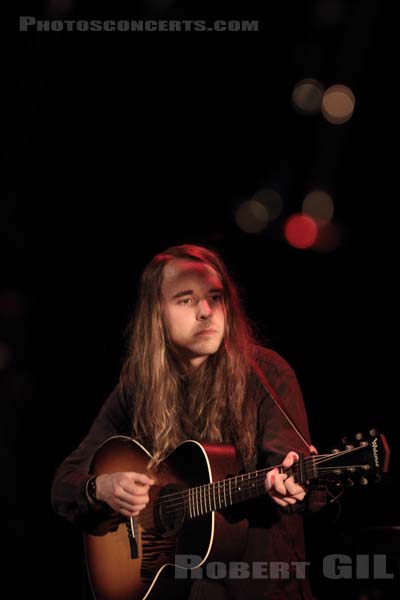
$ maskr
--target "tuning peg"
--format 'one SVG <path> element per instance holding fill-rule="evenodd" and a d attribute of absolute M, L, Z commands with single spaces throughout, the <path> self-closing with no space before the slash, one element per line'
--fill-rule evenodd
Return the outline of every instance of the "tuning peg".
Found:
<path fill-rule="evenodd" d="M 364 436 L 363 437 L 363 433 L 360 432 L 356 434 L 355 437 L 356 440 L 359 441 L 363 440 Z"/>
<path fill-rule="evenodd" d="M 346 444 L 345 448 L 348 450 L 350 450 L 354 449 L 354 445 L 350 444 Z"/>
<path fill-rule="evenodd" d="M 343 445 L 349 444 L 348 443 L 348 437 L 344 436 L 345 437 L 342 437 L 341 441 Z"/>
<path fill-rule="evenodd" d="M 348 478 L 345 483 L 346 487 L 350 487 L 354 486 L 354 481 L 350 478 Z"/>
<path fill-rule="evenodd" d="M 371 437 L 376 437 L 378 434 L 377 430 L 374 428 L 370 430 L 369 433 Z"/>
<path fill-rule="evenodd" d="M 360 477 L 362 478 L 359 478 L 358 482 L 359 484 L 364 486 L 368 484 L 368 479 L 364 477 Z"/>

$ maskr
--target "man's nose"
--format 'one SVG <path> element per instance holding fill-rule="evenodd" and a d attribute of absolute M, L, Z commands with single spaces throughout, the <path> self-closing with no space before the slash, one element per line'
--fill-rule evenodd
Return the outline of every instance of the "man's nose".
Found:
<path fill-rule="evenodd" d="M 198 313 L 197 315 L 199 319 L 207 319 L 212 314 L 212 310 L 207 300 L 204 300 L 199 302 L 198 307 Z"/>

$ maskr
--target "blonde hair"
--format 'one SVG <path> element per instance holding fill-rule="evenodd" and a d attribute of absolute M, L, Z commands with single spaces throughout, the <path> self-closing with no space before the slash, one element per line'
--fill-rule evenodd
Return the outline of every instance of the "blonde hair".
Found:
<path fill-rule="evenodd" d="M 188 438 L 211 443 L 222 442 L 233 442 L 246 462 L 253 456 L 255 439 L 255 421 L 254 408 L 247 398 L 248 379 L 251 369 L 254 344 L 249 323 L 241 306 L 237 290 L 218 254 L 204 247 L 192 245 L 173 246 L 154 257 L 142 273 L 136 310 L 127 328 L 128 342 L 127 354 L 121 372 L 121 382 L 125 391 L 134 402 L 132 428 L 134 437 L 151 447 L 154 458 L 151 465 L 156 466 L 176 445 Z M 205 362 L 188 377 L 184 375 L 169 341 L 163 318 L 161 288 L 164 266 L 175 258 L 183 258 L 209 265 L 217 272 L 224 290 L 224 304 L 226 315 L 226 327 L 224 339 L 217 352 L 209 356 Z"/>

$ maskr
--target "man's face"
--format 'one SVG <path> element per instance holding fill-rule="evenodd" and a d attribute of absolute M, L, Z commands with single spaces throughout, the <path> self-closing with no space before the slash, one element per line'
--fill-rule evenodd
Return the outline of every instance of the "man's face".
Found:
<path fill-rule="evenodd" d="M 175 347 L 178 354 L 186 366 L 197 367 L 211 354 L 217 352 L 223 339 L 225 328 L 225 316 L 222 285 L 216 271 L 211 267 L 202 263 L 185 259 L 174 259 L 164 267 L 161 290 L 163 298 L 163 310 L 166 324 L 170 338 Z"/>

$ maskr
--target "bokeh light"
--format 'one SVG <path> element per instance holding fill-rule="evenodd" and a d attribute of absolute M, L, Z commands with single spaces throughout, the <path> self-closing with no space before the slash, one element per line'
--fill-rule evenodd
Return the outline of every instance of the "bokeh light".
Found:
<path fill-rule="evenodd" d="M 304 249 L 311 248 L 317 239 L 318 231 L 318 226 L 312 217 L 296 213 L 290 216 L 287 220 L 284 227 L 284 234 L 287 241 L 293 247 L 300 249 Z"/>
<path fill-rule="evenodd" d="M 335 250 L 341 245 L 342 241 L 342 231 L 340 226 L 336 223 L 330 222 L 319 224 L 318 230 L 318 234 L 314 244 L 313 243 L 312 249 L 320 253 L 327 253 L 331 252 Z"/>
<path fill-rule="evenodd" d="M 332 219 L 334 212 L 334 204 L 332 198 L 325 190 L 317 189 L 308 193 L 304 199 L 302 209 L 303 214 L 306 214 L 317 220 L 326 222 Z"/>
<path fill-rule="evenodd" d="M 348 121 L 351 117 L 353 113 L 355 104 L 355 98 L 351 90 L 347 86 L 341 85 L 334 85 L 326 90 L 322 102 L 322 111 L 323 115 L 327 121 L 333 124 L 342 124 Z"/>
<path fill-rule="evenodd" d="M 248 200 L 239 205 L 235 214 L 235 219 L 238 226 L 247 233 L 260 233 L 266 226 L 269 219 L 267 208 L 260 202 L 256 200 Z"/>
<path fill-rule="evenodd" d="M 283 205 L 283 201 L 281 195 L 275 189 L 269 188 L 263 188 L 258 191 L 252 198 L 253 201 L 257 201 L 264 205 L 267 211 L 268 221 L 272 221 L 278 218 L 282 211 Z"/>
<path fill-rule="evenodd" d="M 343 19 L 344 15 L 344 8 L 342 0 L 320 0 L 316 2 L 313 10 L 315 23 L 320 26 L 335 26 L 341 23 Z"/>
<path fill-rule="evenodd" d="M 312 115 L 320 113 L 324 92 L 323 86 L 315 79 L 304 79 L 295 85 L 292 95 L 292 101 L 293 105 L 297 111 L 304 115 Z"/>

